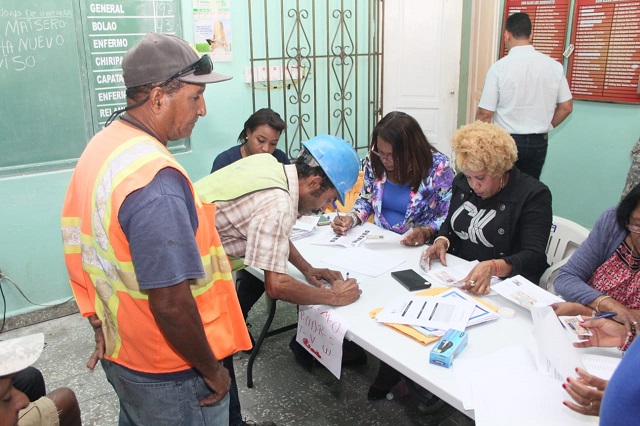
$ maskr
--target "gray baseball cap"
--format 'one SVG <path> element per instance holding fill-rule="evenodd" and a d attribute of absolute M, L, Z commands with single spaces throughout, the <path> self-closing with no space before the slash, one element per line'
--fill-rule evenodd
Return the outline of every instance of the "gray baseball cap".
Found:
<path fill-rule="evenodd" d="M 174 35 L 158 33 L 147 33 L 142 40 L 126 52 L 122 63 L 123 75 L 125 86 L 129 88 L 159 82 L 163 82 L 196 63 L 201 59 L 197 52 L 184 40 Z M 229 80 L 231 76 L 212 72 L 212 64 L 209 68 L 205 67 L 186 71 L 175 79 L 188 83 L 201 84 L 214 83 Z M 207 64 L 211 64 L 210 59 L 206 58 Z"/>
<path fill-rule="evenodd" d="M 0 377 L 15 373 L 33 364 L 40 356 L 43 350 L 44 344 L 44 333 L 38 333 L 31 335 L 0 341 Z"/>

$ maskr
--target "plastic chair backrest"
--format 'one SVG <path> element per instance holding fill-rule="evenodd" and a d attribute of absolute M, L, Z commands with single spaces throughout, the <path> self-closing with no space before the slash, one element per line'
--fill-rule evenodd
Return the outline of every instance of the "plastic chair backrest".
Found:
<path fill-rule="evenodd" d="M 547 256 L 547 260 L 550 266 L 542 275 L 539 283 L 540 287 L 550 292 L 555 294 L 555 290 L 553 284 L 561 267 L 565 264 L 573 253 L 589 235 L 589 230 L 576 223 L 564 218 L 553 216 L 553 221 L 546 251 Z"/>
<path fill-rule="evenodd" d="M 546 252 L 549 265 L 552 265 L 557 262 L 570 256 L 589 235 L 589 230 L 582 226 L 570 220 L 558 216 L 554 216 Z"/>

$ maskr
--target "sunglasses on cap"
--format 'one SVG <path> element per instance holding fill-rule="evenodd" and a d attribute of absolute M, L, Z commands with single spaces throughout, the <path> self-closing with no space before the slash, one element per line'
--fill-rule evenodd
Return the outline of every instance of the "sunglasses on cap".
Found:
<path fill-rule="evenodd" d="M 159 85 L 159 87 L 165 86 L 172 81 L 190 73 L 193 72 L 194 75 L 198 75 L 209 74 L 213 71 L 213 64 L 211 58 L 207 55 L 203 55 L 199 60 L 177 72 Z"/>

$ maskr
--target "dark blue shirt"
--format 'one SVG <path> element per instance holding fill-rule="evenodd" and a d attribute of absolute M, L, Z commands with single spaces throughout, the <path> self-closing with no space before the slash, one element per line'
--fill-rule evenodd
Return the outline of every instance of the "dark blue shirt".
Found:
<path fill-rule="evenodd" d="M 212 173 L 220 169 L 241 159 L 242 159 L 241 150 L 241 145 L 237 145 L 221 153 L 216 157 L 212 166 L 211 173 Z M 290 161 L 287 155 L 280 149 L 276 149 L 272 155 L 282 164 L 290 164 Z"/>
<path fill-rule="evenodd" d="M 129 242 L 132 259 L 138 283 L 141 290 L 167 287 L 176 285 L 185 280 L 205 277 L 195 235 L 198 225 L 198 219 L 194 200 L 188 181 L 180 172 L 172 168 L 166 168 L 159 171 L 148 185 L 129 194 L 122 204 L 118 213 L 118 219 L 121 227 Z"/>

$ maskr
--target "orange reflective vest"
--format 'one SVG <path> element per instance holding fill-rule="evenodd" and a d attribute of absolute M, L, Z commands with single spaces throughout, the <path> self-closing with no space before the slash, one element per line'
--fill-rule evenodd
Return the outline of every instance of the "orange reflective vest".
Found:
<path fill-rule="evenodd" d="M 95 313 L 102 321 L 106 344 L 105 358 L 137 371 L 152 373 L 163 373 L 181 371 L 192 367 L 168 344 L 156 323 L 148 304 L 148 292 L 139 289 L 127 239 L 118 222 L 118 213 L 123 201 L 130 193 L 147 185 L 162 168 L 171 167 L 181 172 L 189 181 L 195 201 L 198 218 L 198 228 L 195 235 L 206 277 L 191 281 L 191 290 L 201 317 L 208 341 L 217 359 L 221 359 L 238 351 L 248 349 L 251 345 L 233 284 L 230 266 L 214 225 L 215 205 L 201 202 L 186 173 L 165 146 L 145 133 L 121 121 L 117 121 L 92 138 L 79 160 L 70 181 L 62 211 L 62 231 L 65 259 L 72 289 L 82 315 L 89 316 Z"/>

